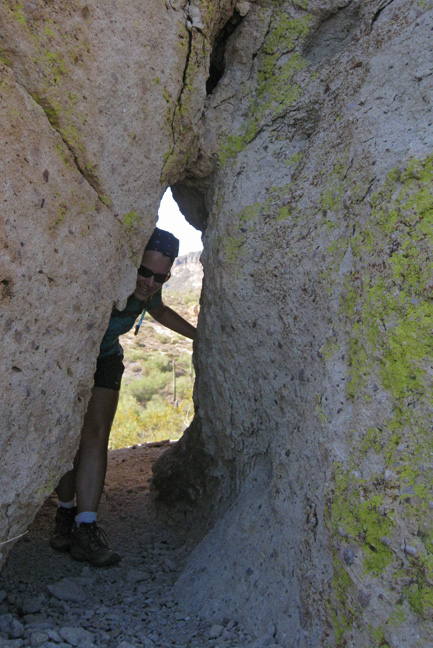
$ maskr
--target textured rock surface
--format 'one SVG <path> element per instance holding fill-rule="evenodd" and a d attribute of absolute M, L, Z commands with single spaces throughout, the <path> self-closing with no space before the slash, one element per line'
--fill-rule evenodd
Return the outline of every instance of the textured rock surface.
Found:
<path fill-rule="evenodd" d="M 191 168 L 177 190 L 185 205 L 207 220 L 203 261 L 205 272 L 198 347 L 197 418 L 190 435 L 156 470 L 155 485 L 182 492 L 182 471 L 175 458 L 193 456 L 185 471 L 201 491 L 205 481 L 211 501 L 222 501 L 213 529 L 191 557 L 190 563 L 176 587 L 186 609 L 205 610 L 218 622 L 227 608 L 243 613 L 256 633 L 272 620 L 277 628 L 276 638 L 283 646 L 431 645 L 433 633 L 433 601 L 431 593 L 433 546 L 431 411 L 431 369 L 432 141 L 432 6 L 393 1 L 386 6 L 371 2 L 345 5 L 336 3 L 255 4 L 227 43 L 225 73 L 206 103 L 198 165 Z M 213 459 L 203 476 L 197 444 Z"/>
<path fill-rule="evenodd" d="M 92 380 L 98 347 L 114 302 L 124 301 L 134 285 L 135 270 L 144 244 L 155 223 L 157 207 L 172 169 L 190 146 L 202 108 L 210 43 L 191 23 L 200 16 L 185 2 L 138 4 L 134 2 L 45 2 L 38 0 L 23 2 L 0 2 L 1 142 L 1 324 L 3 347 L 3 366 L 0 394 L 2 465 L 0 481 L 0 543 L 13 538 L 22 532 L 73 457 Z M 206 16 L 209 39 L 231 5 L 228 1 Z M 3 555 L 10 546 L 0 545 Z"/>
<path fill-rule="evenodd" d="M 80 263 L 89 263 L 86 281 L 69 251 L 65 217 L 31 229 L 32 261 L 44 253 L 57 272 L 44 288 L 39 277 L 26 303 L 31 333 L 39 331 L 34 321 L 58 310 L 56 289 L 70 298 L 77 286 L 90 290 L 82 299 L 82 311 L 87 317 L 102 273 L 95 273 L 95 260 L 110 272 L 125 266 L 121 251 L 132 245 L 133 261 L 139 247 L 134 226 L 143 224 L 142 245 L 164 185 L 172 183 L 174 196 L 193 222 L 205 227 L 204 286 L 197 347 L 196 420 L 180 445 L 160 461 L 154 484 L 164 496 L 200 499 L 215 525 L 195 550 L 177 585 L 177 596 L 186 610 L 206 614 L 217 627 L 229 607 L 254 633 L 285 646 L 431 646 L 433 633 L 433 476 L 431 434 L 431 345 L 432 167 L 433 9 L 430 2 L 278 2 L 234 3 L 184 3 L 171 1 L 166 4 L 102 3 L 56 5 L 53 27 L 24 14 L 30 5 L 47 12 L 43 3 L 2 4 L 5 75 L 13 90 L 41 119 L 45 116 L 29 96 L 45 109 L 47 136 L 66 143 L 82 173 L 68 167 L 56 172 L 69 209 L 73 182 L 61 182 L 61 172 L 81 177 L 100 207 L 91 225 L 112 243 L 99 243 L 97 235 L 86 235 L 78 247 Z M 54 415 L 63 414 L 73 428 L 83 412 L 75 406 L 77 379 L 67 381 L 68 353 L 87 356 L 78 368 L 85 389 L 91 382 L 93 356 L 84 318 L 73 323 L 67 307 L 62 315 L 64 333 L 51 334 L 49 356 L 22 353 L 32 390 L 48 363 L 61 365 L 52 378 L 57 401 L 11 402 L 19 422 L 11 444 L 17 473 L 20 441 L 28 486 L 8 485 L 7 514 L 16 521 L 19 505 L 29 516 L 28 496 L 35 501 L 54 458 L 70 456 L 75 434 L 63 423 L 53 432 Z M 101 333 L 113 299 L 125 297 L 133 275 L 132 262 L 120 277 L 103 277 L 94 334 Z M 68 56 L 68 38 L 80 14 L 76 68 L 63 71 L 55 55 L 37 59 L 39 43 L 54 38 L 51 52 Z M 29 283 L 20 275 L 19 242 L 9 247 L 11 279 L 23 282 L 14 300 L 15 319 Z M 34 180 L 16 165 L 6 176 L 34 194 L 47 165 L 33 164 Z M 23 381 L 13 391 L 26 397 L 25 372 L 17 360 L 11 358 L 10 380 Z M 62 267 L 47 241 L 61 236 Z M 106 92 L 112 71 L 118 76 L 119 96 Z M 23 119 L 28 130 L 36 123 L 21 110 L 9 120 Z M 8 354 L 21 351 L 12 326 Z M 146 75 L 145 93 L 139 94 L 137 75 Z M 84 218 L 74 199 L 74 224 Z M 118 266 L 107 263 L 110 244 Z M 31 226 L 21 213 L 19 231 Z M 29 346 L 34 337 L 24 331 L 22 339 Z M 4 299 L 8 299 L 10 283 L 3 284 Z M 49 69 L 55 77 L 45 87 Z M 76 284 L 64 279 L 70 271 Z M 60 439 L 54 450 L 48 441 Z M 23 529 L 24 517 L 13 529 Z"/>

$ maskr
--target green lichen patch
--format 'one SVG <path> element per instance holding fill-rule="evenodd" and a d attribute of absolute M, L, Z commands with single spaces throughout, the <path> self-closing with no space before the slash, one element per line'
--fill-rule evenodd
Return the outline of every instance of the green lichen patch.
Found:
<path fill-rule="evenodd" d="M 110 207 L 112 203 L 111 199 L 106 195 L 100 195 L 99 198 L 102 203 L 108 207 Z M 130 212 L 124 216 L 124 222 L 126 218 L 127 223 L 132 217 L 131 215 L 133 214 L 136 216 L 135 212 Z"/>
<path fill-rule="evenodd" d="M 303 158 L 304 154 L 303 152 L 297 152 L 287 157 L 284 162 L 285 164 L 286 165 L 290 167 L 291 166 L 297 167 Z"/>
<path fill-rule="evenodd" d="M 332 605 L 329 601 L 328 606 L 329 614 L 333 624 L 335 633 L 335 639 L 337 648 L 345 645 L 344 634 L 351 628 L 356 617 L 356 611 L 348 603 L 348 598 L 352 583 L 350 577 L 342 565 L 337 555 L 334 555 L 334 566 L 335 566 L 332 584 L 332 588 L 335 600 L 339 605 L 338 606 Z"/>
<path fill-rule="evenodd" d="M 262 203 L 257 202 L 247 206 L 236 213 L 232 213 L 229 221 L 230 225 L 230 229 L 222 245 L 225 257 L 231 264 L 241 260 L 246 252 L 246 243 L 253 245 L 254 237 L 259 225 L 264 225 L 272 228 L 281 222 L 289 220 L 292 216 L 291 208 L 288 197 L 290 192 L 290 185 L 284 185 L 280 187 L 272 187 L 268 190 L 266 199 Z"/>
<path fill-rule="evenodd" d="M 296 50 L 308 35 L 312 18 L 311 14 L 305 14 L 298 18 L 293 18 L 282 10 L 276 10 L 273 15 L 264 45 L 261 54 L 261 60 L 257 75 L 257 89 L 251 99 L 245 126 L 239 133 L 232 134 L 221 144 L 219 154 L 219 162 L 221 166 L 240 152 L 255 138 L 262 128 L 263 120 L 270 117 L 275 118 L 285 113 L 290 106 L 295 103 L 302 94 L 303 90 L 295 81 L 296 74 L 307 66 L 307 63 Z"/>
<path fill-rule="evenodd" d="M 420 398 L 426 395 L 432 403 L 433 395 L 430 378 L 426 376 L 426 367 L 433 354 L 433 339 L 431 334 L 433 323 L 433 279 L 430 260 L 433 253 L 433 176 L 432 159 L 423 162 L 413 161 L 395 179 L 395 173 L 390 175 L 383 189 L 372 200 L 373 210 L 370 220 L 359 230 L 352 243 L 353 254 L 362 260 L 362 271 L 359 265 L 349 278 L 344 308 L 349 315 L 358 315 L 351 337 L 351 391 L 358 390 L 370 372 L 369 358 L 376 357 L 382 384 L 397 401 Z"/>
<path fill-rule="evenodd" d="M 255 203 L 243 209 L 235 215 L 231 225 L 232 233 L 225 239 L 224 246 L 224 253 L 226 258 L 229 262 L 234 263 L 242 258 L 245 253 L 244 245 L 248 239 L 248 235 L 256 228 L 257 222 L 261 212 L 261 207 L 260 203 Z"/>
<path fill-rule="evenodd" d="M 26 26 L 27 22 L 26 18 L 23 12 L 23 2 L 11 2 L 7 8 L 7 12 L 12 19 L 15 20 L 22 25 Z"/>
<path fill-rule="evenodd" d="M 347 536 L 362 547 L 363 553 L 363 564 L 365 572 L 371 572 L 376 575 L 382 572 L 391 561 L 393 557 L 393 553 L 388 546 L 383 543 L 382 538 L 391 536 L 395 524 L 393 513 L 385 503 L 387 499 L 382 491 L 380 479 L 370 483 L 356 475 L 354 471 L 345 472 L 337 465 L 336 470 L 336 492 L 333 503 L 333 510 L 332 517 L 335 534 L 341 529 Z"/>
<path fill-rule="evenodd" d="M 380 578 L 384 587 L 392 580 L 402 591 L 401 614 L 415 613 L 425 619 L 433 619 L 433 514 L 431 506 L 433 499 L 433 444 L 432 425 L 433 403 L 433 282 L 431 263 L 433 256 L 433 156 L 422 160 L 413 160 L 389 174 L 383 186 L 371 199 L 371 211 L 367 218 L 357 221 L 355 235 L 349 240 L 354 261 L 344 287 L 339 320 L 349 333 L 349 377 L 347 396 L 358 404 L 374 404 L 374 394 L 380 390 L 386 394 L 389 414 L 375 426 L 353 434 L 350 459 L 344 464 L 336 464 L 333 490 L 330 497 L 329 524 L 335 536 L 341 535 L 360 547 L 364 579 Z M 385 645 L 386 628 L 372 632 L 373 645 Z M 338 195 L 328 207 L 341 212 Z M 371 466 L 382 466 L 379 472 L 372 470 Z"/>
<path fill-rule="evenodd" d="M 58 204 L 55 218 L 49 227 L 49 230 L 52 230 L 58 227 L 64 220 L 68 212 L 68 206 L 65 201 L 60 201 Z M 58 199 L 61 197 L 57 194 L 56 197 Z"/>
<path fill-rule="evenodd" d="M 189 32 L 185 27 L 184 22 L 180 21 L 178 35 L 178 55 L 179 61 L 185 61 L 185 67 L 180 76 L 182 82 L 177 93 L 173 96 L 164 86 L 163 97 L 167 105 L 165 118 L 167 129 L 172 135 L 172 143 L 164 155 L 164 164 L 161 179 L 162 184 L 170 185 L 179 173 L 179 163 L 184 169 L 188 164 L 190 160 L 195 158 L 197 151 L 196 133 L 194 128 L 197 103 L 197 95 L 201 96 L 203 80 L 203 68 L 209 57 L 210 41 L 205 37 L 206 27 L 203 32 L 196 30 Z"/>
<path fill-rule="evenodd" d="M 122 225 L 125 230 L 129 232 L 133 232 L 141 222 L 139 217 L 137 213 L 133 210 L 123 215 L 122 221 Z"/>
<path fill-rule="evenodd" d="M 88 160 L 81 129 L 86 122 L 86 115 L 79 114 L 79 97 L 73 93 L 64 90 L 69 81 L 74 66 L 82 65 L 90 50 L 90 43 L 81 24 L 73 21 L 68 22 L 66 30 L 64 21 L 59 19 L 56 9 L 48 11 L 43 3 L 39 3 L 38 19 L 26 14 L 25 3 L 11 2 L 8 8 L 2 10 L 8 12 L 8 20 L 14 21 L 20 33 L 19 38 L 26 42 L 26 57 L 29 76 L 37 80 L 37 86 L 33 91 L 32 97 L 44 110 L 51 124 L 59 133 L 84 168 Z M 82 4 L 74 0 L 68 3 L 68 13 L 76 12 L 82 17 Z M 93 178 L 93 184 L 98 185 L 97 180 Z"/>

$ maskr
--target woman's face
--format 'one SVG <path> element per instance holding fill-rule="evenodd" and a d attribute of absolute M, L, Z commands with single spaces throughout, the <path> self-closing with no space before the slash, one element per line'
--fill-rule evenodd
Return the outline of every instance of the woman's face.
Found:
<path fill-rule="evenodd" d="M 142 264 L 144 266 L 154 273 L 163 275 L 167 275 L 170 271 L 172 263 L 170 258 L 157 251 L 147 250 L 143 253 Z M 137 298 L 143 301 L 159 290 L 159 288 L 164 284 L 156 282 L 154 276 L 148 277 L 144 277 L 138 274 L 137 277 L 136 286 L 133 294 Z"/>

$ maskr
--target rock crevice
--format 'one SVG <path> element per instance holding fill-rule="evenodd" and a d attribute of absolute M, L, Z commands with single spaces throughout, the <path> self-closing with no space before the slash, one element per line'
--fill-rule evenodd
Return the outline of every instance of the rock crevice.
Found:
<path fill-rule="evenodd" d="M 0 325 L 5 341 L 5 388 L 1 390 L 3 465 L 0 481 L 0 541 L 21 533 L 74 454 L 98 346 L 114 300 L 122 301 L 131 289 L 141 249 L 154 224 L 158 201 L 168 184 L 186 217 L 204 232 L 204 281 L 196 350 L 195 421 L 180 443 L 157 463 L 153 487 L 171 504 L 182 498 L 200 506 L 211 526 L 191 555 L 174 591 L 186 614 L 197 612 L 219 624 L 229 606 L 256 637 L 265 635 L 270 622 L 277 645 L 303 648 L 372 645 L 431 645 L 432 479 L 430 427 L 431 377 L 432 136 L 431 123 L 433 9 L 430 4 L 396 0 L 385 5 L 374 2 L 199 2 L 138 5 L 130 1 L 120 14 L 116 3 L 94 1 L 85 17 L 76 4 L 37 5 L 48 32 L 29 14 L 30 3 L 1 5 L 2 48 L 11 55 L 17 80 L 56 107 L 56 122 L 82 166 L 97 177 L 107 199 L 99 202 L 80 174 L 38 108 L 24 99 L 7 69 L 2 67 L 2 203 L 5 207 L 1 226 L 3 281 Z M 79 21 L 86 21 L 72 60 L 69 39 Z M 218 51 L 220 55 L 210 94 L 205 87 Z M 236 10 L 243 17 L 230 36 L 226 27 Z"/>

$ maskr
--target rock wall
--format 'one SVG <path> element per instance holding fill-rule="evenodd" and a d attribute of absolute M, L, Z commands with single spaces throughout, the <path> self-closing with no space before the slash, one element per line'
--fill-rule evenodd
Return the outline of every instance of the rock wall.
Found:
<path fill-rule="evenodd" d="M 155 484 L 164 496 L 208 494 L 214 526 L 197 548 L 176 588 L 184 607 L 220 620 L 227 609 L 234 610 L 266 642 L 287 646 L 428 646 L 432 644 L 433 478 L 431 429 L 432 213 L 432 53 L 429 45 L 433 24 L 432 4 L 395 2 L 255 3 L 226 43 L 224 74 L 206 101 L 198 158 L 174 190 L 181 204 L 207 223 L 202 260 L 205 272 L 197 351 L 196 422 L 181 444 L 156 470 Z"/>
<path fill-rule="evenodd" d="M 112 0 L 101 2 L 31 0 L 23 3 L 12 0 L 0 2 L 1 199 L 0 314 L 3 367 L 0 392 L 1 434 L 0 509 L 0 543 L 13 539 L 23 531 L 72 460 L 76 450 L 81 423 L 90 392 L 98 347 L 114 303 L 123 304 L 135 285 L 135 272 L 145 243 L 155 223 L 158 205 L 178 161 L 187 157 L 202 108 L 212 35 L 231 9 L 231 2 L 223 2 L 200 21 L 200 11 L 187 2 L 137 2 Z M 11 544 L 0 544 L 1 553 L 4 557 Z"/>
<path fill-rule="evenodd" d="M 2 328 L 7 342 L 2 409 L 7 451 L 2 462 L 0 541 L 20 533 L 73 454 L 100 338 L 114 300 L 123 301 L 133 285 L 134 265 L 153 225 L 157 204 L 167 183 L 189 220 L 205 229 L 204 284 L 197 345 L 196 419 L 180 444 L 162 459 L 155 472 L 154 487 L 166 498 L 186 497 L 201 503 L 212 523 L 176 587 L 185 609 L 220 620 L 228 607 L 267 643 L 283 646 L 431 646 L 433 633 L 433 479 L 431 425 L 432 155 L 433 7 L 429 1 L 349 2 L 304 0 L 245 2 L 94 2 L 35 2 L 0 4 L 3 112 L 7 155 L 2 157 L 4 188 L 5 279 L 2 284 Z"/>

